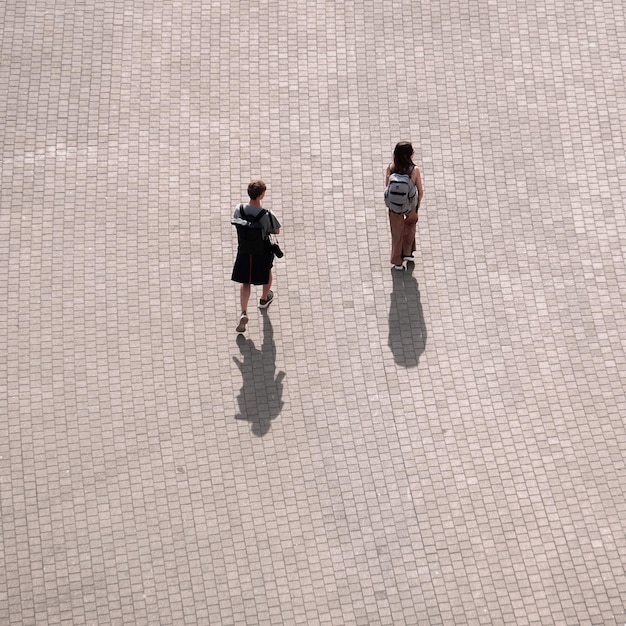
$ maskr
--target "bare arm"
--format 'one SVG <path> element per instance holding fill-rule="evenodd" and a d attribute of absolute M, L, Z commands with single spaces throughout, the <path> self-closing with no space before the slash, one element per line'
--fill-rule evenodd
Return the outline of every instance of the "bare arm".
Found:
<path fill-rule="evenodd" d="M 419 168 L 416 166 L 413 171 L 412 175 L 412 179 L 416 186 L 418 193 L 418 207 L 420 206 L 424 193 L 421 175 Z"/>

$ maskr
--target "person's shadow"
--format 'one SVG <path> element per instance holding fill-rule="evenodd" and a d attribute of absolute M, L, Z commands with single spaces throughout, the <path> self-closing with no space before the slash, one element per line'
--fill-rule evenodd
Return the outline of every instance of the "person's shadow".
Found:
<path fill-rule="evenodd" d="M 264 339 L 260 350 L 256 348 L 253 341 L 240 335 L 236 338 L 242 356 L 241 360 L 233 355 L 233 359 L 241 371 L 243 383 L 237 399 L 239 404 L 239 412 L 234 418 L 250 422 L 253 434 L 260 437 L 265 435 L 270 430 L 272 421 L 279 415 L 284 404 L 282 400 L 283 386 L 282 382 L 285 377 L 285 372 L 281 371 L 276 374 L 276 349 L 273 337 L 273 330 L 271 322 L 266 310 L 262 310 Z"/>
<path fill-rule="evenodd" d="M 427 334 L 417 281 L 413 276 L 414 264 L 408 264 L 407 269 L 401 272 L 392 269 L 393 285 L 389 313 L 389 335 L 388 344 L 393 354 L 395 362 L 400 365 L 408 368 L 417 366 L 420 358 L 425 349 Z"/>

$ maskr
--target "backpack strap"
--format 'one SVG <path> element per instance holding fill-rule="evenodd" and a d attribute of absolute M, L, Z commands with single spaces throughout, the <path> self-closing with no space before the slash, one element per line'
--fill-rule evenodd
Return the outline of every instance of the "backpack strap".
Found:
<path fill-rule="evenodd" d="M 269 212 L 264 208 L 258 215 L 254 216 L 249 216 L 245 213 L 244 209 L 244 205 L 243 203 L 238 206 L 241 216 L 247 221 L 251 221 L 258 222 Z"/>

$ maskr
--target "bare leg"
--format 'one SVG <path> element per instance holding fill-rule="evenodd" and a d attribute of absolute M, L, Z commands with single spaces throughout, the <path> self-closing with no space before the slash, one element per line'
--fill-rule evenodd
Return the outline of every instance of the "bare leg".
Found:
<path fill-rule="evenodd" d="M 243 334 L 245 331 L 248 320 L 247 311 L 247 307 L 251 292 L 251 284 L 241 284 L 240 291 L 241 314 L 240 318 L 239 323 L 236 329 L 237 332 Z"/>
<path fill-rule="evenodd" d="M 269 294 L 273 279 L 272 273 L 270 270 L 268 283 L 263 285 L 263 289 L 261 299 L 266 300 Z"/>
<path fill-rule="evenodd" d="M 251 286 L 248 282 L 248 284 L 241 284 L 240 291 L 240 297 L 241 311 L 242 313 L 246 312 L 249 300 L 251 293 Z"/>

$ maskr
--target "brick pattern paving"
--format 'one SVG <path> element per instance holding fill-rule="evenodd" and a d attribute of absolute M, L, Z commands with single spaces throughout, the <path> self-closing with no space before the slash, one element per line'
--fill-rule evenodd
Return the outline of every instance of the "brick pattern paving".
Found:
<path fill-rule="evenodd" d="M 434 2 L 314 1 L 6 0 L 0 8 L 1 251 L 0 588 L 0 624 L 564 624 L 626 624 L 626 416 L 625 217 L 626 10 L 619 0 Z M 276 262 L 275 302 L 265 314 L 252 307 L 247 336 L 236 338 L 238 291 L 229 279 L 236 244 L 229 218 L 250 177 L 268 181 L 266 203 L 282 218 L 285 258 Z M 388 265 L 390 239 L 382 197 L 383 173 L 396 140 L 414 140 L 426 190 L 415 269 L 392 275 Z"/>

